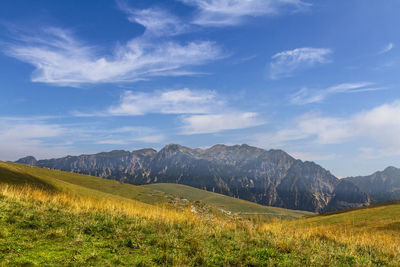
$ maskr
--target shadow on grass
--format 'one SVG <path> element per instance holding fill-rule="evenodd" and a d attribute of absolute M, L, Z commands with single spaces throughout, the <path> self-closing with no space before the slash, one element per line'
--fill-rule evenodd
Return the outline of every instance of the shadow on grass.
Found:
<path fill-rule="evenodd" d="M 54 186 L 41 180 L 41 179 L 36 177 L 29 174 L 11 170 L 3 167 L 0 167 L 0 184 L 6 184 L 14 186 L 21 186 L 28 185 L 40 189 L 53 192 L 58 191 Z"/>

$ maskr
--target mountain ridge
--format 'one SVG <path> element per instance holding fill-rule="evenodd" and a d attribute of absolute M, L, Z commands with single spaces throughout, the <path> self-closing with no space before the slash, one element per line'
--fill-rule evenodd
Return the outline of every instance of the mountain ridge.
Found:
<path fill-rule="evenodd" d="M 370 195 L 372 203 L 380 203 L 382 202 L 400 200 L 400 169 L 392 166 L 389 166 L 382 171 L 378 171 L 370 175 L 365 176 L 361 176 L 349 177 L 343 179 L 350 181 L 357 186 L 362 190 Z"/>
<path fill-rule="evenodd" d="M 332 211 L 342 209 L 359 207 L 369 205 L 376 198 L 370 197 L 371 193 L 366 192 L 356 184 L 357 180 L 346 178 L 344 182 L 333 175 L 327 170 L 312 161 L 303 161 L 294 158 L 282 150 L 276 149 L 267 150 L 243 144 L 230 146 L 218 144 L 206 149 L 197 148 L 193 149 L 176 144 L 169 144 L 158 151 L 150 148 L 131 151 L 117 150 L 88 155 L 68 156 L 63 158 L 44 160 L 37 160 L 31 157 L 23 158 L 15 162 L 92 175 L 138 185 L 157 183 L 178 183 L 255 202 L 264 205 L 317 212 Z M 347 193 L 352 195 L 347 197 Z"/>

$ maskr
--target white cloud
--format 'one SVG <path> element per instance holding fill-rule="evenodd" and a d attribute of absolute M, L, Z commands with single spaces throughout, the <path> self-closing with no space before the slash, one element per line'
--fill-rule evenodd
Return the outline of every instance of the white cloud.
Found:
<path fill-rule="evenodd" d="M 261 125 L 265 123 L 262 119 L 260 119 L 258 113 L 248 112 L 234 112 L 230 113 L 211 114 L 201 115 L 194 115 L 182 117 L 183 126 L 182 131 L 183 134 L 200 134 L 220 132 L 221 131 L 247 128 Z"/>
<path fill-rule="evenodd" d="M 375 141 L 379 146 L 377 153 L 379 156 L 390 155 L 400 155 L 400 100 L 379 106 L 367 111 L 356 114 L 353 118 L 353 126 L 359 136 L 365 136 Z"/>
<path fill-rule="evenodd" d="M 161 15 L 160 11 L 148 10 L 141 10 L 135 19 L 147 27 L 144 35 L 133 39 L 122 45 L 118 45 L 111 53 L 102 55 L 99 48 L 88 45 L 74 37 L 72 33 L 66 30 L 58 28 L 48 28 L 37 34 L 18 34 L 15 41 L 7 44 L 3 51 L 9 56 L 30 64 L 34 66 L 35 70 L 32 75 L 32 81 L 52 84 L 62 86 L 79 86 L 83 84 L 110 83 L 133 82 L 140 80 L 145 80 L 155 76 L 173 76 L 192 75 L 197 72 L 190 71 L 189 67 L 203 64 L 221 58 L 221 50 L 214 42 L 206 41 L 192 41 L 182 44 L 173 41 L 155 38 L 158 33 L 162 35 L 177 33 L 180 29 L 167 22 L 171 20 L 166 14 L 161 24 L 153 23 L 151 17 L 147 17 L 147 13 Z"/>
<path fill-rule="evenodd" d="M 157 91 L 153 93 L 138 93 L 130 91 L 127 91 L 123 93 L 119 104 L 109 108 L 107 114 L 112 115 L 142 115 L 150 113 L 167 114 L 194 114 L 209 113 L 223 105 L 223 101 L 217 100 L 215 91 L 196 91 L 185 88 L 180 90 L 175 90 Z"/>
<path fill-rule="evenodd" d="M 134 142 L 135 141 L 146 143 L 158 143 L 162 142 L 166 140 L 166 137 L 162 134 L 157 134 L 153 135 L 149 135 L 136 138 L 134 138 Z"/>
<path fill-rule="evenodd" d="M 392 50 L 395 46 L 394 43 L 391 42 L 389 43 L 379 51 L 379 54 L 383 54 L 388 52 Z"/>
<path fill-rule="evenodd" d="M 88 114 L 80 113 L 74 115 L 79 116 L 136 116 L 150 114 L 164 114 L 185 115 L 178 118 L 182 125 L 180 133 L 185 134 L 213 133 L 225 130 L 241 129 L 260 125 L 265 123 L 257 113 L 241 111 L 230 108 L 224 100 L 213 91 L 207 90 L 192 90 L 185 88 L 186 89 L 157 91 L 150 93 L 126 91 L 121 95 L 120 102 L 116 105 L 109 108 L 104 112 L 100 112 Z M 160 135 L 156 134 L 142 137 L 134 140 L 146 142 L 151 142 L 151 140 L 161 140 Z M 119 142 L 112 138 L 108 138 L 101 143 L 107 142 L 110 143 Z"/>
<path fill-rule="evenodd" d="M 293 73 L 303 69 L 312 67 L 318 64 L 323 64 L 331 62 L 328 57 L 332 54 L 332 50 L 325 48 L 316 48 L 306 47 L 304 48 L 298 48 L 291 50 L 280 52 L 272 56 L 272 60 L 270 63 L 270 75 L 271 79 L 278 79 L 284 77 L 289 77 L 293 75 Z"/>
<path fill-rule="evenodd" d="M 373 83 L 367 82 L 359 82 L 357 83 L 344 83 L 326 88 L 321 90 L 312 90 L 304 88 L 295 93 L 296 94 L 291 95 L 290 99 L 291 103 L 301 105 L 313 103 L 317 103 L 321 102 L 331 95 L 335 94 L 344 93 L 356 93 L 382 90 L 387 89 L 382 87 L 373 87 Z"/>
<path fill-rule="evenodd" d="M 30 118 L 10 118 L 2 117 L 0 120 L 0 160 L 14 160 L 29 155 L 34 155 L 40 158 L 52 156 L 62 156 L 73 152 L 73 150 L 64 143 L 61 142 L 57 144 L 52 142 L 45 142 L 65 134 L 66 129 L 61 126 L 56 124 L 46 123 L 42 122 L 42 121 Z"/>
<path fill-rule="evenodd" d="M 115 145 L 125 145 L 130 143 L 125 140 L 121 139 L 103 139 L 101 140 L 96 141 L 96 144 Z"/>
<path fill-rule="evenodd" d="M 338 155 L 334 154 L 325 154 L 310 152 L 288 152 L 291 156 L 297 159 L 300 159 L 304 161 L 319 161 L 332 160 L 338 158 Z"/>
<path fill-rule="evenodd" d="M 0 160 L 14 160 L 28 155 L 32 155 L 40 159 L 44 158 L 63 157 L 61 156 L 82 154 L 82 152 L 88 153 L 91 151 L 82 151 L 82 142 L 87 146 L 102 144 L 105 145 L 129 145 L 141 143 L 157 143 L 162 142 L 166 139 L 165 135 L 152 128 L 146 127 L 105 128 L 95 124 L 62 124 L 52 123 L 53 117 L 44 116 L 42 117 L 0 117 Z"/>
<path fill-rule="evenodd" d="M 125 1 L 117 1 L 118 7 L 128 15 L 128 20 L 131 22 L 140 24 L 145 27 L 145 35 L 158 36 L 168 36 L 177 35 L 185 32 L 189 30 L 189 26 L 177 17 L 165 10 L 160 8 L 136 9 L 131 8 Z"/>
<path fill-rule="evenodd" d="M 163 142 L 167 137 L 163 134 L 158 132 L 158 130 L 149 127 L 127 126 L 129 127 L 113 128 L 107 128 L 107 129 L 96 127 L 95 128 L 81 129 L 81 130 L 85 135 L 85 137 L 81 137 L 80 140 L 81 141 L 85 138 L 96 144 L 117 145 L 130 145 L 134 143 L 158 143 Z"/>
<path fill-rule="evenodd" d="M 161 134 L 157 134 L 159 135 L 147 135 L 139 137 L 120 137 L 116 136 L 112 137 L 108 137 L 107 139 L 101 139 L 95 142 L 96 144 L 115 145 L 128 145 L 136 142 L 143 143 L 160 143 L 164 141 L 165 141 L 166 137 Z"/>
<path fill-rule="evenodd" d="M 368 144 L 368 146 L 361 147 L 362 152 L 369 155 L 373 154 L 377 157 L 381 157 L 393 155 L 400 155 L 400 99 L 391 103 L 384 104 L 371 109 L 354 114 L 348 118 L 332 117 L 326 117 L 311 113 L 305 114 L 294 119 L 292 125 L 270 134 L 259 134 L 254 136 L 254 143 L 275 147 L 287 145 L 294 141 L 300 141 L 304 143 L 308 140 L 315 144 L 342 144 L 347 142 L 356 140 Z"/>
<path fill-rule="evenodd" d="M 59 125 L 52 124 L 48 125 L 39 123 L 34 123 L 32 124 L 17 124 L 7 129 L 3 129 L 0 135 L 0 140 L 9 140 L 32 139 L 36 139 L 53 137 L 58 136 L 64 131 Z M 7 125 L 8 127 L 11 125 Z"/>
<path fill-rule="evenodd" d="M 294 119 L 291 126 L 279 130 L 273 133 L 265 134 L 258 134 L 254 135 L 254 142 L 263 146 L 272 147 L 281 147 L 286 145 L 290 142 L 310 139 L 319 144 L 334 144 L 339 143 L 351 135 L 351 130 L 349 129 L 348 122 L 339 118 L 329 117 L 324 117 L 311 113 L 306 113 Z"/>
<path fill-rule="evenodd" d="M 310 5 L 298 0 L 181 0 L 181 2 L 197 7 L 199 11 L 193 22 L 195 24 L 209 26 L 223 26 L 240 24 L 246 17 L 250 16 L 254 17 L 266 15 L 276 15 L 280 13 L 285 9 L 298 10 L 303 9 Z"/>

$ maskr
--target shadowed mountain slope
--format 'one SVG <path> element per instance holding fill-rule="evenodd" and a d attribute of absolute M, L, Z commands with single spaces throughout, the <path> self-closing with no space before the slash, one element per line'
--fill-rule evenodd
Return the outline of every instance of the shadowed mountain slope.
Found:
<path fill-rule="evenodd" d="M 358 187 L 363 191 L 369 194 L 373 203 L 377 203 L 398 200 L 400 200 L 400 169 L 393 167 L 387 167 L 385 170 L 376 172 L 368 176 L 364 176 L 352 177 L 344 178 L 344 180 L 350 181 Z"/>

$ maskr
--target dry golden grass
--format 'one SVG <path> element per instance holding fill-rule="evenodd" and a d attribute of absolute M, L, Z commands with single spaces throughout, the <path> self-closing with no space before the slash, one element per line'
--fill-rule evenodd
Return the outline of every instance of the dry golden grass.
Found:
<path fill-rule="evenodd" d="M 140 217 L 145 219 L 161 221 L 166 224 L 184 223 L 193 224 L 200 226 L 203 224 L 215 224 L 215 231 L 232 230 L 238 227 L 253 228 L 250 223 L 243 221 L 239 224 L 232 223 L 232 220 L 211 216 L 203 217 L 197 214 L 189 207 L 179 210 L 173 209 L 165 205 L 152 205 L 133 200 L 112 196 L 111 198 L 105 198 L 77 195 L 71 192 L 53 191 L 49 191 L 27 185 L 21 186 L 15 186 L 4 184 L 0 184 L 0 194 L 11 199 L 24 201 L 28 200 L 35 201 L 39 201 L 46 205 L 53 204 L 61 206 L 66 210 L 78 214 L 93 212 L 105 213 L 114 216 Z"/>
<path fill-rule="evenodd" d="M 339 215 L 343 220 L 339 222 L 331 223 L 332 218 L 327 218 L 319 216 L 312 218 L 289 221 L 278 221 L 260 226 L 259 230 L 268 233 L 272 233 L 280 238 L 278 242 L 285 244 L 291 244 L 294 246 L 301 246 L 306 241 L 310 241 L 317 240 L 316 246 L 321 241 L 330 241 L 345 245 L 347 250 L 352 254 L 356 255 L 360 247 L 364 248 L 367 250 L 381 253 L 393 258 L 399 258 L 400 252 L 400 217 L 390 219 L 378 220 L 350 220 L 345 217 L 349 215 L 344 213 Z M 371 213 L 377 212 L 373 208 L 365 210 Z"/>

